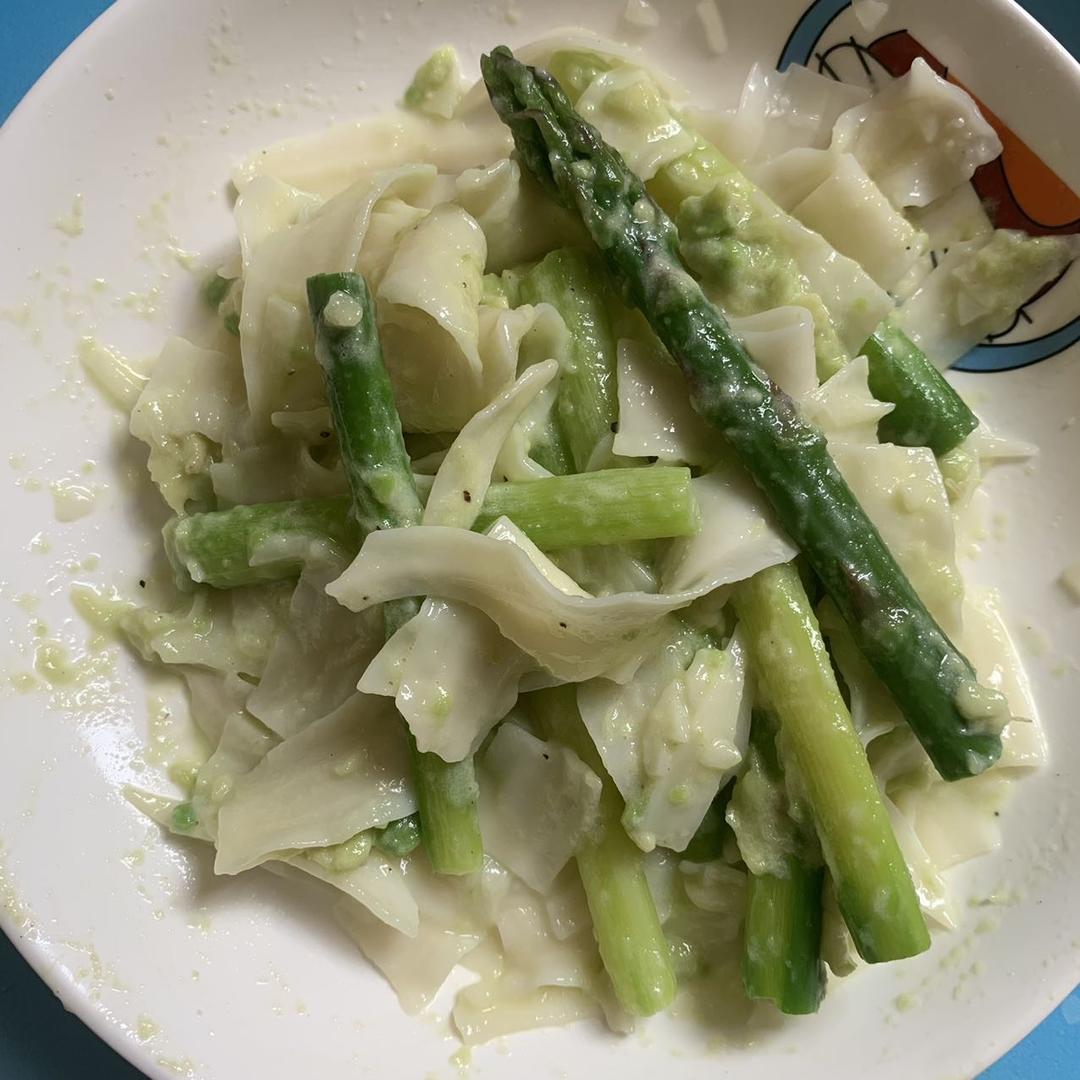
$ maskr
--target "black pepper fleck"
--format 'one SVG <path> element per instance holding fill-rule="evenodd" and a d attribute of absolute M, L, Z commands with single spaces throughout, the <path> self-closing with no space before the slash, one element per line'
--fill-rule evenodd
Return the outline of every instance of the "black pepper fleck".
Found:
<path fill-rule="evenodd" d="M 464 501 L 467 503 L 471 503 L 472 499 L 471 493 L 464 489 L 463 494 Z"/>

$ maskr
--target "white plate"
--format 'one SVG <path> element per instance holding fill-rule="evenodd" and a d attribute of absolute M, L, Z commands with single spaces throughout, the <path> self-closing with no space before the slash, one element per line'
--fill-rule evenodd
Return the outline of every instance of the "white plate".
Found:
<path fill-rule="evenodd" d="M 183 268 L 180 248 L 212 267 L 230 238 L 225 181 L 234 158 L 280 137 L 388 106 L 432 47 L 452 40 L 473 65 L 481 48 L 522 41 L 573 21 L 619 36 L 622 3 L 464 4 L 441 0 L 384 6 L 340 0 L 233 0 L 225 16 L 218 0 L 121 0 L 50 71 L 4 127 L 0 148 L 3 262 L 0 268 L 0 355 L 4 356 L 3 466 L 2 609 L 10 645 L 0 671 L 20 685 L 33 669 L 36 621 L 80 656 L 88 639 L 67 598 L 73 580 L 114 583 L 131 592 L 148 565 L 160 510 L 141 504 L 128 478 L 142 461 L 72 360 L 79 337 L 90 333 L 134 356 L 156 352 L 167 332 L 190 326 L 198 278 Z M 118 794 L 124 780 L 150 784 L 160 769 L 145 745 L 152 712 L 145 675 L 126 655 L 112 648 L 85 661 L 87 679 L 21 694 L 7 688 L 0 705 L 0 923 L 66 1003 L 118 1049 L 154 1077 L 452 1076 L 454 1043 L 444 1022 L 406 1018 L 381 980 L 301 890 L 261 873 L 215 881 L 203 853 L 162 839 Z M 1032 1028 L 1074 984 L 1080 971 L 1080 861 L 1069 857 L 1069 838 L 1080 824 L 1080 728 L 1075 723 L 1079 613 L 1056 581 L 1063 566 L 1080 558 L 1080 512 L 1075 473 L 1080 444 L 1080 367 L 1077 348 L 1019 371 L 961 378 L 988 420 L 1043 447 L 1035 468 L 1000 468 L 988 481 L 998 519 L 971 573 L 999 585 L 1022 634 L 1054 754 L 1052 768 L 1020 789 L 1007 819 L 1005 850 L 975 867 L 976 891 L 984 896 L 1004 883 L 1005 905 L 971 911 L 961 931 L 937 938 L 929 956 L 834 984 L 820 1016 L 758 1033 L 752 1046 L 722 1045 L 722 1001 L 705 1017 L 650 1022 L 644 1035 L 618 1039 L 592 1026 L 528 1034 L 474 1053 L 473 1075 L 586 1076 L 610 1070 L 641 1078 L 671 1067 L 690 1077 L 737 1069 L 749 1079 L 798 1068 L 807 1077 L 968 1077 Z M 983 0 L 975 22 L 967 5 L 897 0 L 883 27 L 867 33 L 847 13 L 825 33 L 867 40 L 906 25 L 1078 190 L 1080 149 L 1060 120 L 1080 115 L 1080 72 L 1059 47 L 1007 0 Z M 722 2 L 731 50 L 719 59 L 706 51 L 691 2 L 663 3 L 663 25 L 646 40 L 651 52 L 705 102 L 732 91 L 754 58 L 775 61 L 804 7 L 803 0 L 750 4 Z M 75 523 L 57 523 L 48 484 L 70 474 L 99 491 L 93 514 Z M 806 47 L 841 4 L 822 0 L 799 26 L 791 47 Z M 71 238 L 53 224 L 70 216 L 76 194 L 83 196 L 84 232 Z M 1054 301 L 1079 312 L 1075 271 Z"/>

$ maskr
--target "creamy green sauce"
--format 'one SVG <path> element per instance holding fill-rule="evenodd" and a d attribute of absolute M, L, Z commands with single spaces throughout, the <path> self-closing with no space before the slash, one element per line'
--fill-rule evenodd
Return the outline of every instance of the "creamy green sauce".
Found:
<path fill-rule="evenodd" d="M 786 858 L 799 850 L 796 828 L 787 811 L 788 799 L 782 784 L 770 776 L 757 749 L 752 745 L 748 752 L 748 767 L 737 782 L 727 809 L 727 819 L 737 835 L 740 853 L 754 873 L 787 877 Z"/>
<path fill-rule="evenodd" d="M 464 1072 L 470 1070 L 472 1063 L 472 1046 L 463 1046 L 452 1055 L 448 1061 L 460 1071 Z"/>
<path fill-rule="evenodd" d="M 175 1058 L 160 1056 L 155 1059 L 156 1064 L 179 1077 L 186 1078 L 194 1078 L 196 1074 L 196 1065 L 190 1058 Z"/>
<path fill-rule="evenodd" d="M 10 676 L 9 680 L 13 689 L 18 693 L 23 694 L 31 693 L 37 689 L 39 685 L 38 681 L 33 674 L 26 672 L 18 672 Z"/>
<path fill-rule="evenodd" d="M 718 178 L 708 194 L 690 196 L 683 201 L 676 217 L 680 241 L 680 254 L 711 295 L 733 316 L 748 316 L 779 306 L 793 304 L 806 308 L 814 318 L 815 348 L 822 377 L 833 370 L 846 358 L 831 319 L 820 299 L 812 292 L 794 257 L 790 255 L 782 233 L 768 214 L 761 212 L 760 197 L 751 184 L 736 172 L 730 172 Z"/>
<path fill-rule="evenodd" d="M 959 683 L 955 692 L 954 699 L 958 712 L 968 723 L 971 731 L 999 733 L 1009 718 L 1008 705 L 1003 695 L 969 678 L 964 678 Z"/>
<path fill-rule="evenodd" d="M 78 358 L 83 369 L 94 383 L 114 405 L 127 412 L 134 406 L 148 377 L 118 352 L 93 337 L 84 337 L 79 345 Z"/>
<path fill-rule="evenodd" d="M 446 119 L 451 118 L 464 93 L 457 54 L 452 46 L 447 45 L 436 50 L 418 69 L 405 93 L 403 101 L 406 108 L 429 115 Z"/>
<path fill-rule="evenodd" d="M 1071 260 L 1071 249 L 1066 239 L 1051 236 L 1035 237 L 1013 231 L 997 230 L 989 241 L 953 272 L 955 278 L 996 318 L 1011 318 L 1017 309 L 1030 297 L 1033 282 L 1041 283 L 1054 278 Z"/>
<path fill-rule="evenodd" d="M 73 199 L 70 212 L 57 218 L 54 223 L 54 227 L 68 237 L 73 239 L 81 236 L 85 230 L 84 199 L 82 194 L 76 194 Z"/>
<path fill-rule="evenodd" d="M 35 649 L 34 669 L 52 687 L 70 687 L 85 679 L 89 673 L 84 661 L 72 659 L 67 645 L 57 640 L 44 640 Z"/>
<path fill-rule="evenodd" d="M 161 1033 L 161 1029 L 159 1025 L 151 1019 L 144 1015 L 140 1015 L 137 1020 L 135 1034 L 139 1042 L 145 1043 L 150 1041 L 156 1037 Z"/>
<path fill-rule="evenodd" d="M 176 761 L 169 765 L 167 772 L 170 779 L 190 796 L 194 791 L 200 766 L 196 763 L 185 761 Z"/>
<path fill-rule="evenodd" d="M 325 869 L 335 873 L 347 873 L 365 864 L 369 858 L 373 843 L 373 836 L 371 830 L 364 830 L 343 843 L 324 848 L 313 849 L 306 852 L 307 857 Z"/>
<path fill-rule="evenodd" d="M 58 521 L 65 523 L 72 522 L 83 518 L 92 512 L 96 504 L 97 492 L 95 488 L 86 485 L 71 477 L 67 477 L 52 482 L 50 486 L 53 498 L 54 515 Z"/>
<path fill-rule="evenodd" d="M 116 631 L 123 617 L 136 609 L 137 605 L 130 601 L 123 599 L 116 590 L 110 590 L 77 583 L 71 588 L 70 598 L 75 609 L 84 620 L 95 630 L 108 633 Z"/>
<path fill-rule="evenodd" d="M 148 724 L 147 759 L 152 764 L 167 766 L 175 760 L 180 749 L 179 742 L 173 721 L 172 709 L 168 702 L 155 694 L 147 699 Z"/>

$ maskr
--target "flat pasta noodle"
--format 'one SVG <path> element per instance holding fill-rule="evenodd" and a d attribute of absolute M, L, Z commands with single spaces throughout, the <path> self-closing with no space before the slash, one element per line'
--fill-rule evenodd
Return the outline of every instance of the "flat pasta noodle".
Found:
<path fill-rule="evenodd" d="M 272 412 L 283 408 L 306 408 L 325 403 L 322 378 L 314 359 L 306 300 L 306 278 L 319 272 L 356 270 L 376 203 L 390 194 L 420 202 L 435 189 L 437 174 L 432 165 L 407 165 L 358 180 L 302 221 L 270 233 L 253 249 L 245 275 L 239 327 L 249 408 L 256 433 L 266 433 Z M 276 333 L 266 324 L 271 305 L 278 306 Z"/>
<path fill-rule="evenodd" d="M 325 847 L 344 842 L 365 829 L 383 826 L 416 810 L 408 766 L 408 748 L 399 726 L 392 722 L 392 708 L 381 698 L 355 695 L 332 713 L 314 722 L 275 747 L 258 766 L 240 780 L 220 812 L 215 871 L 222 874 L 236 874 L 284 851 Z"/>
<path fill-rule="evenodd" d="M 240 424 L 243 414 L 243 389 L 239 370 L 230 356 L 219 351 L 203 349 L 181 338 L 172 338 L 164 348 L 131 410 L 130 433 L 149 447 L 148 472 L 171 510 L 183 514 L 190 503 L 205 504 L 211 495 L 210 477 L 214 446 L 225 443 L 230 432 Z"/>
<path fill-rule="evenodd" d="M 376 293 L 382 348 L 404 430 L 426 432 L 458 430 L 502 388 L 508 373 L 487 369 L 480 355 L 478 310 L 487 244 L 480 226 L 464 209 L 452 204 L 440 204 L 400 241 Z"/>
<path fill-rule="evenodd" d="M 672 594 L 627 593 L 604 597 L 573 596 L 559 590 L 520 546 L 462 530 L 435 526 L 371 533 L 358 557 L 327 592 L 356 611 L 397 597 L 430 594 L 476 606 L 497 624 L 502 633 L 561 680 L 580 681 L 601 674 L 620 671 L 639 662 L 649 646 L 657 617 L 683 607 L 708 590 L 707 586 Z"/>

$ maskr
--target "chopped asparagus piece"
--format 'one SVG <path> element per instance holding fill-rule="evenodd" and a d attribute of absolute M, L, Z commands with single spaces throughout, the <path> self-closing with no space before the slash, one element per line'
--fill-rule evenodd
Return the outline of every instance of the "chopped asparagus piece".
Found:
<path fill-rule="evenodd" d="M 622 828 L 623 801 L 605 769 L 579 715 L 574 686 L 560 686 L 531 695 L 533 713 L 546 737 L 572 749 L 603 781 L 597 825 L 576 852 L 575 857 L 588 902 L 601 957 L 620 1004 L 634 1015 L 649 1016 L 669 1007 L 677 990 L 675 971 L 643 868 L 643 856 Z"/>
<path fill-rule="evenodd" d="M 786 877 L 749 875 L 747 907 L 744 931 L 743 980 L 749 998 L 771 1000 L 781 1012 L 793 1015 L 816 1013 L 824 994 L 825 970 L 820 955 L 822 920 L 822 891 L 825 873 L 824 867 L 809 868 L 795 857 L 789 857 Z"/>
<path fill-rule="evenodd" d="M 562 249 L 552 252 L 526 272 L 512 271 L 503 274 L 512 280 L 510 290 L 519 303 L 549 303 L 559 311 L 570 333 L 570 364 L 562 372 L 556 408 L 557 421 L 568 447 L 574 468 L 580 472 L 587 468 L 599 441 L 610 433 L 618 418 L 618 398 L 616 380 L 616 344 L 608 312 L 610 286 L 600 262 L 595 256 L 577 249 Z"/>
<path fill-rule="evenodd" d="M 308 298 L 316 335 L 316 356 L 324 372 L 330 405 L 352 498 L 352 507 L 363 534 L 379 529 L 418 525 L 422 513 L 378 336 L 371 293 L 361 275 L 346 273 L 318 275 L 308 280 Z M 425 847 L 435 872 L 458 875 L 480 870 L 483 857 L 477 806 L 477 791 L 472 758 L 449 765 L 435 754 L 420 754 L 410 733 L 414 779 Z M 403 600 L 383 608 L 388 638 L 418 610 L 418 600 Z"/>
<path fill-rule="evenodd" d="M 909 446 L 927 446 L 939 457 L 954 449 L 978 426 L 979 420 L 921 350 L 893 323 L 885 321 L 861 349 L 869 361 L 869 388 L 877 399 L 894 403 L 894 410 L 882 419 L 878 429 L 881 440 Z"/>

